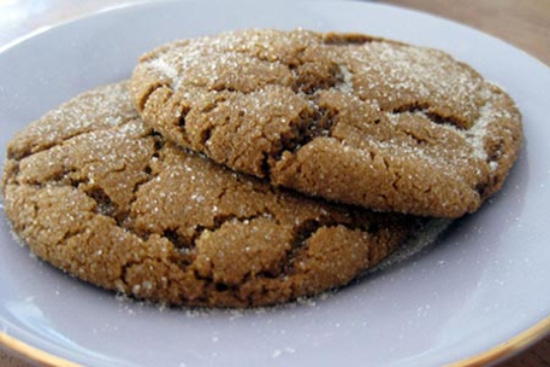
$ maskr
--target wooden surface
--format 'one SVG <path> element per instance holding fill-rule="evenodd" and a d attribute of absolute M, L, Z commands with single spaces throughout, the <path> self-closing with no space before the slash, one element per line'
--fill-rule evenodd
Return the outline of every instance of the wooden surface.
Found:
<path fill-rule="evenodd" d="M 383 2 L 419 10 L 442 16 L 466 24 L 502 39 L 526 51 L 550 66 L 550 0 L 388 0 Z"/>
<path fill-rule="evenodd" d="M 550 0 L 389 0 L 385 2 L 437 14 L 472 26 L 502 39 L 528 52 L 550 66 Z M 32 2 L 0 0 L 0 46 L 38 27 L 88 13 L 114 3 L 119 3 L 123 1 L 114 1 L 98 0 L 85 2 L 68 0 L 45 0 L 41 1 L 42 12 L 35 12 L 30 9 Z M 499 365 L 499 367 L 550 367 L 550 336 L 519 355 Z M 36 364 L 23 363 L 0 351 L 0 367 L 36 367 Z"/>

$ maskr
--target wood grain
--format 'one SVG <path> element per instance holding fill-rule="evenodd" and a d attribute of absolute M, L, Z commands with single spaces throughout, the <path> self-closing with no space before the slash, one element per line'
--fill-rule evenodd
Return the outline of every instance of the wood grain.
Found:
<path fill-rule="evenodd" d="M 36 365 L 32 365 L 21 360 L 19 360 L 9 355 L 2 351 L 0 351 L 0 366 L 5 367 L 36 367 Z"/>
<path fill-rule="evenodd" d="M 501 364 L 499 367 L 545 367 L 550 366 L 550 337 L 547 337 L 537 344 L 526 351 L 511 359 Z"/>
<path fill-rule="evenodd" d="M 550 66 L 550 0 L 391 0 L 385 2 L 428 12 L 458 21 L 469 25 L 500 38 L 526 51 Z M 15 16 L 22 10 L 27 10 L 30 3 L 7 1 L 8 5 L 3 7 L 0 0 L 0 46 L 23 34 L 43 25 L 61 21 L 96 10 L 104 6 L 124 1 L 115 1 L 97 0 L 93 2 L 77 2 L 70 0 L 53 0 L 43 1 L 42 8 L 46 10 L 41 13 L 34 12 L 34 17 L 17 20 Z M 498 367 L 550 367 L 550 336 L 526 351 L 506 362 L 502 363 Z M 0 350 L 0 367 L 36 367 L 36 364 L 29 364 L 15 359 Z"/>
<path fill-rule="evenodd" d="M 387 0 L 382 2 L 420 10 L 438 15 L 464 23 L 502 39 L 526 51 L 550 66 L 550 0 L 462 0 L 458 1 L 452 0 Z"/>

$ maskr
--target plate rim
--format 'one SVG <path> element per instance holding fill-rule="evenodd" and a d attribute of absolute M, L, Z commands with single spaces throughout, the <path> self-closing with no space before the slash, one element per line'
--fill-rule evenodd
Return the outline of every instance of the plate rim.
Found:
<path fill-rule="evenodd" d="M 446 367 L 482 367 L 491 363 L 501 362 L 532 346 L 545 337 L 550 335 L 550 313 L 539 321 L 513 336 L 482 351 L 445 364 Z M 30 344 L 10 335 L 5 331 L 0 330 L 0 348 L 16 358 L 39 363 L 46 367 L 85 367 L 85 366 Z M 115 5 L 107 5 L 89 13 L 39 27 L 10 41 L 0 47 L 0 55 L 24 42 L 42 34 L 83 20 L 114 11 L 118 11 L 128 8 L 150 5 L 154 2 L 148 0 L 139 0 Z M 506 44 L 546 67 L 550 66 L 534 55 L 500 38 L 469 25 L 443 16 L 420 10 L 410 8 L 406 6 L 375 2 L 368 2 L 369 6 L 398 9 L 402 11 L 441 19 L 459 26 L 484 35 L 496 41 Z M 178 0 L 161 0 L 155 4 L 179 2 Z M 341 3 L 362 3 L 362 0 L 345 0 Z M 187 2 L 201 3 L 199 0 L 191 0 Z M 311 0 L 305 0 L 302 2 L 314 2 Z"/>
<path fill-rule="evenodd" d="M 550 316 L 547 316 L 526 330 L 486 350 L 445 365 L 448 367 L 481 367 L 491 363 L 502 361 L 510 357 L 531 346 L 550 333 Z M 58 367 L 62 365 L 65 367 L 84 367 L 84 365 L 79 364 L 31 345 L 9 335 L 5 332 L 0 332 L 0 345 L 11 353 L 31 360 L 47 367 Z"/>

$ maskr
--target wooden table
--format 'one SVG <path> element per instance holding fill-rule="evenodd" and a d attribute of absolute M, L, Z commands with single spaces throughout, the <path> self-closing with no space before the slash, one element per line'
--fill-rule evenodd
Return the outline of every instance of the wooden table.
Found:
<path fill-rule="evenodd" d="M 388 0 L 384 2 L 437 14 L 467 24 L 503 39 L 534 56 L 550 66 L 550 0 Z M 99 0 L 83 2 L 70 0 L 44 0 L 42 4 L 43 11 L 29 16 L 21 16 L 30 6 L 20 1 L 8 1 L 4 6 L 0 0 L 0 46 L 40 26 L 57 22 L 89 13 L 106 6 L 128 1 L 117 1 Z M 543 340 L 514 358 L 499 365 L 499 367 L 539 367 L 550 366 L 550 336 Z M 29 364 L 15 359 L 0 351 L 0 367 L 36 367 L 36 364 Z"/>

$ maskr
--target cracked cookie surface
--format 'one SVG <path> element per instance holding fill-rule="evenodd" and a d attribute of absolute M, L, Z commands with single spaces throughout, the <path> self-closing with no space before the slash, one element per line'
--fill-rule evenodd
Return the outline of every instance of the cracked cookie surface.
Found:
<path fill-rule="evenodd" d="M 18 134 L 10 143 L 2 181 L 5 211 L 15 231 L 40 258 L 87 282 L 145 299 L 173 304 L 230 307 L 270 305 L 313 294 L 348 283 L 363 271 L 376 265 L 415 233 L 424 220 L 405 215 L 376 213 L 355 207 L 329 204 L 274 187 L 260 180 L 239 174 L 167 141 L 142 122 L 130 101 L 126 83 L 99 88 L 83 94 L 50 112 Z"/>
<path fill-rule="evenodd" d="M 133 102 L 145 121 L 173 142 L 199 152 L 235 170 L 268 179 L 273 185 L 289 187 L 313 196 L 384 211 L 395 211 L 426 216 L 457 217 L 476 210 L 488 196 L 498 191 L 516 158 L 521 144 L 521 116 L 514 103 L 503 90 L 485 81 L 477 72 L 443 52 L 363 35 L 339 34 L 322 34 L 306 31 L 251 30 L 175 42 L 161 47 L 143 56 L 133 73 L 131 90 Z"/>

